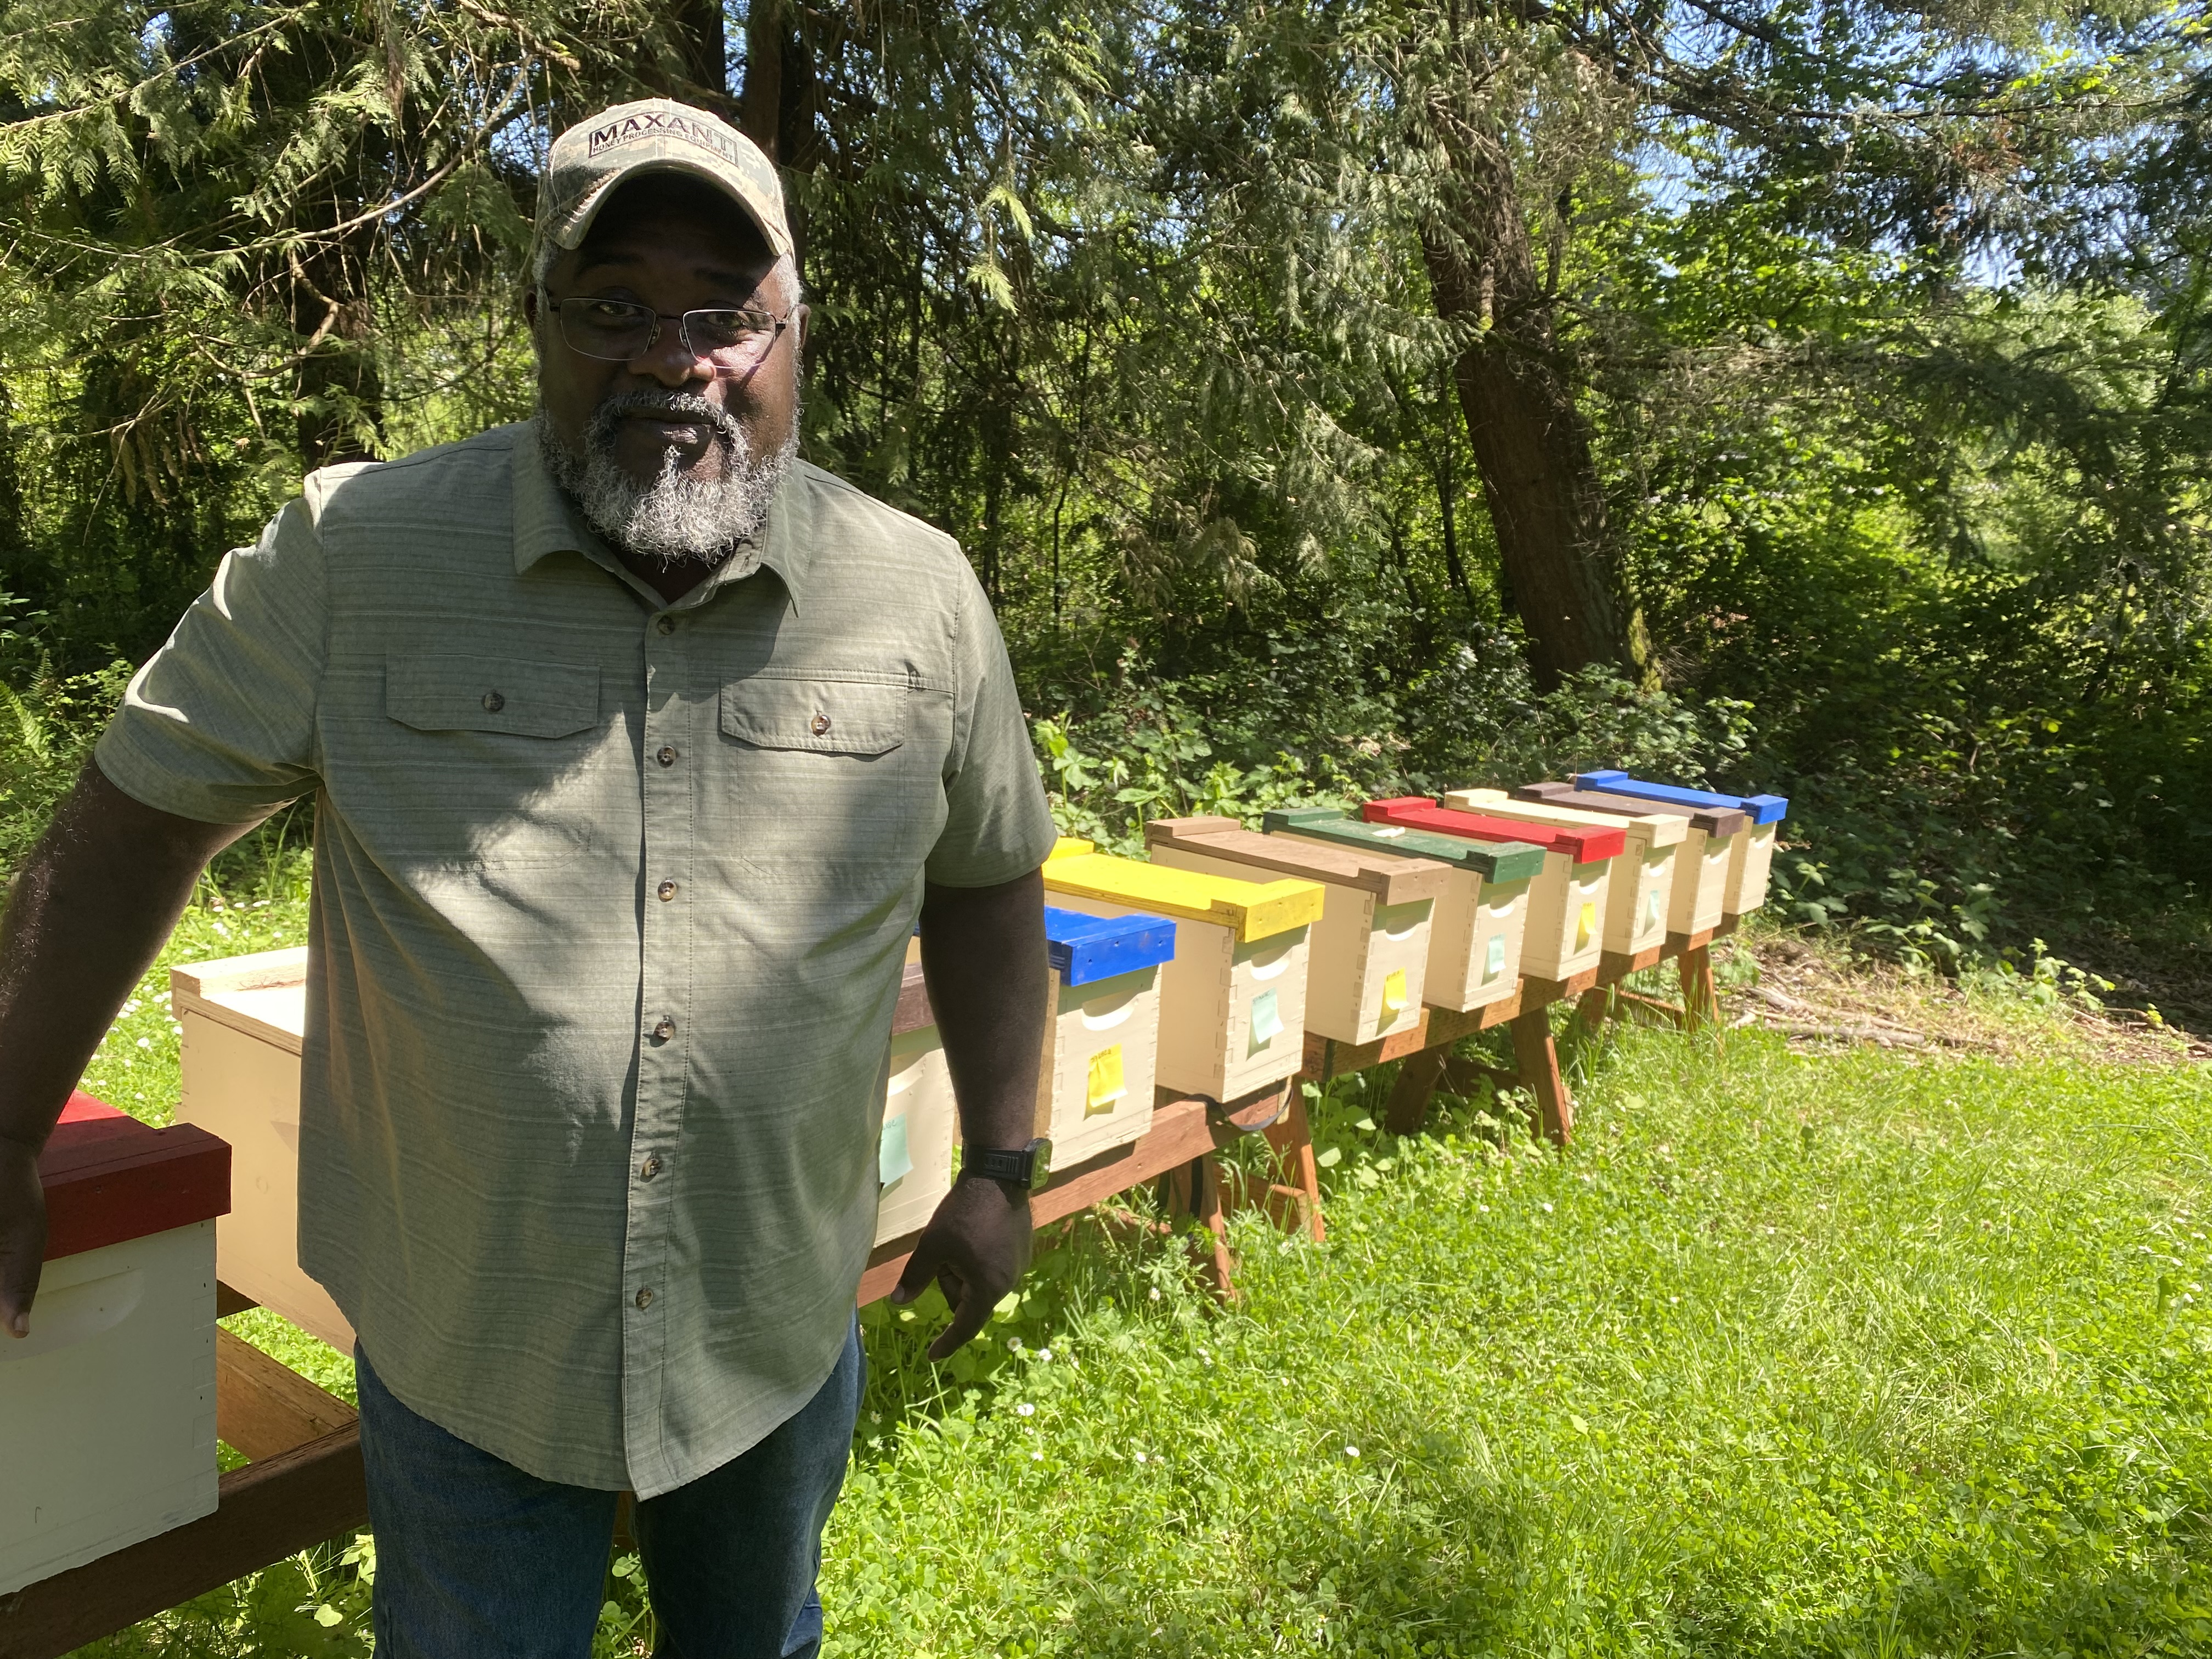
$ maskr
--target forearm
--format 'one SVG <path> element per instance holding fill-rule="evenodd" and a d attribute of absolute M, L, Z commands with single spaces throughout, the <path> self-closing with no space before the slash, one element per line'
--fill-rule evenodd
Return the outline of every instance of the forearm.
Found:
<path fill-rule="evenodd" d="M 45 1140 L 120 1005 L 159 951 L 209 857 L 247 827 L 204 824 L 155 811 L 124 794 L 89 764 L 18 874 L 0 924 L 0 1139 L 36 1150 Z"/>
<path fill-rule="evenodd" d="M 957 1103 L 963 1140 L 972 1146 L 1018 1149 L 1036 1134 L 1036 1109 L 1048 1000 L 1048 973 L 1041 872 L 986 889 L 927 888 L 920 921 L 922 962 L 932 1006 Z"/>

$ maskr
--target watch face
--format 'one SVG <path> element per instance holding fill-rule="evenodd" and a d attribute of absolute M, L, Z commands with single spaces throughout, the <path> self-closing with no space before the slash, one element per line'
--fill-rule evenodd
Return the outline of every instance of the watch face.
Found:
<path fill-rule="evenodd" d="M 1052 1143 L 1048 1139 L 1038 1138 L 1030 1142 L 1027 1149 L 1031 1155 L 1031 1167 L 1030 1179 L 1030 1190 L 1033 1193 L 1041 1191 L 1048 1182 L 1050 1173 Z"/>

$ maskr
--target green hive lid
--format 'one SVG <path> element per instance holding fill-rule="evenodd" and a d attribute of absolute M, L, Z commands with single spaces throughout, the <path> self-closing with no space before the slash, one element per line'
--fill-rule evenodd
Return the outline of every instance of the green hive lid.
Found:
<path fill-rule="evenodd" d="M 1407 856 L 1436 860 L 1474 872 L 1490 883 L 1505 884 L 1533 879 L 1543 870 L 1544 848 L 1518 842 L 1480 842 L 1419 830 L 1366 822 L 1345 812 L 1322 808 L 1270 811 L 1264 815 L 1263 826 L 1268 833 L 1290 833 Z"/>

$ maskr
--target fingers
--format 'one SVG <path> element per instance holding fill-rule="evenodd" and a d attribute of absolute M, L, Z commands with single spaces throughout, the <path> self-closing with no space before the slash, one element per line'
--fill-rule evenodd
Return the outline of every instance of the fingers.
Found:
<path fill-rule="evenodd" d="M 894 1306 L 902 1306 L 912 1302 L 926 1290 L 941 1264 L 941 1252 L 933 1247 L 928 1232 L 925 1231 L 908 1259 L 899 1279 L 886 1299 Z"/>
<path fill-rule="evenodd" d="M 951 1321 L 928 1348 L 927 1356 L 933 1362 L 945 1359 L 979 1333 L 992 1313 L 995 1299 L 985 1296 L 949 1270 L 939 1277 L 952 1311 Z"/>
<path fill-rule="evenodd" d="M 43 1218 L 38 1218 L 34 1227 L 9 1226 L 9 1236 L 0 1242 L 0 1329 L 14 1339 L 28 1336 L 29 1316 L 41 1278 L 45 1230 Z"/>

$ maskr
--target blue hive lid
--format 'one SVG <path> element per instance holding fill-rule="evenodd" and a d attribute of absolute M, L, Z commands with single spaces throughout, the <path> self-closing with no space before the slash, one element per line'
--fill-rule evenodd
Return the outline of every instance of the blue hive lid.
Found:
<path fill-rule="evenodd" d="M 1635 797 L 1663 804 L 1690 808 L 1741 810 L 1750 816 L 1753 823 L 1762 825 L 1778 822 L 1786 815 L 1788 799 L 1767 794 L 1737 796 L 1638 780 L 1619 769 L 1577 773 L 1572 777 L 1577 788 Z"/>
<path fill-rule="evenodd" d="M 1064 985 L 1073 986 L 1093 982 L 1164 963 L 1175 955 L 1175 923 L 1170 919 L 1139 913 L 1103 917 L 1049 906 L 1044 911 L 1050 961 Z"/>

